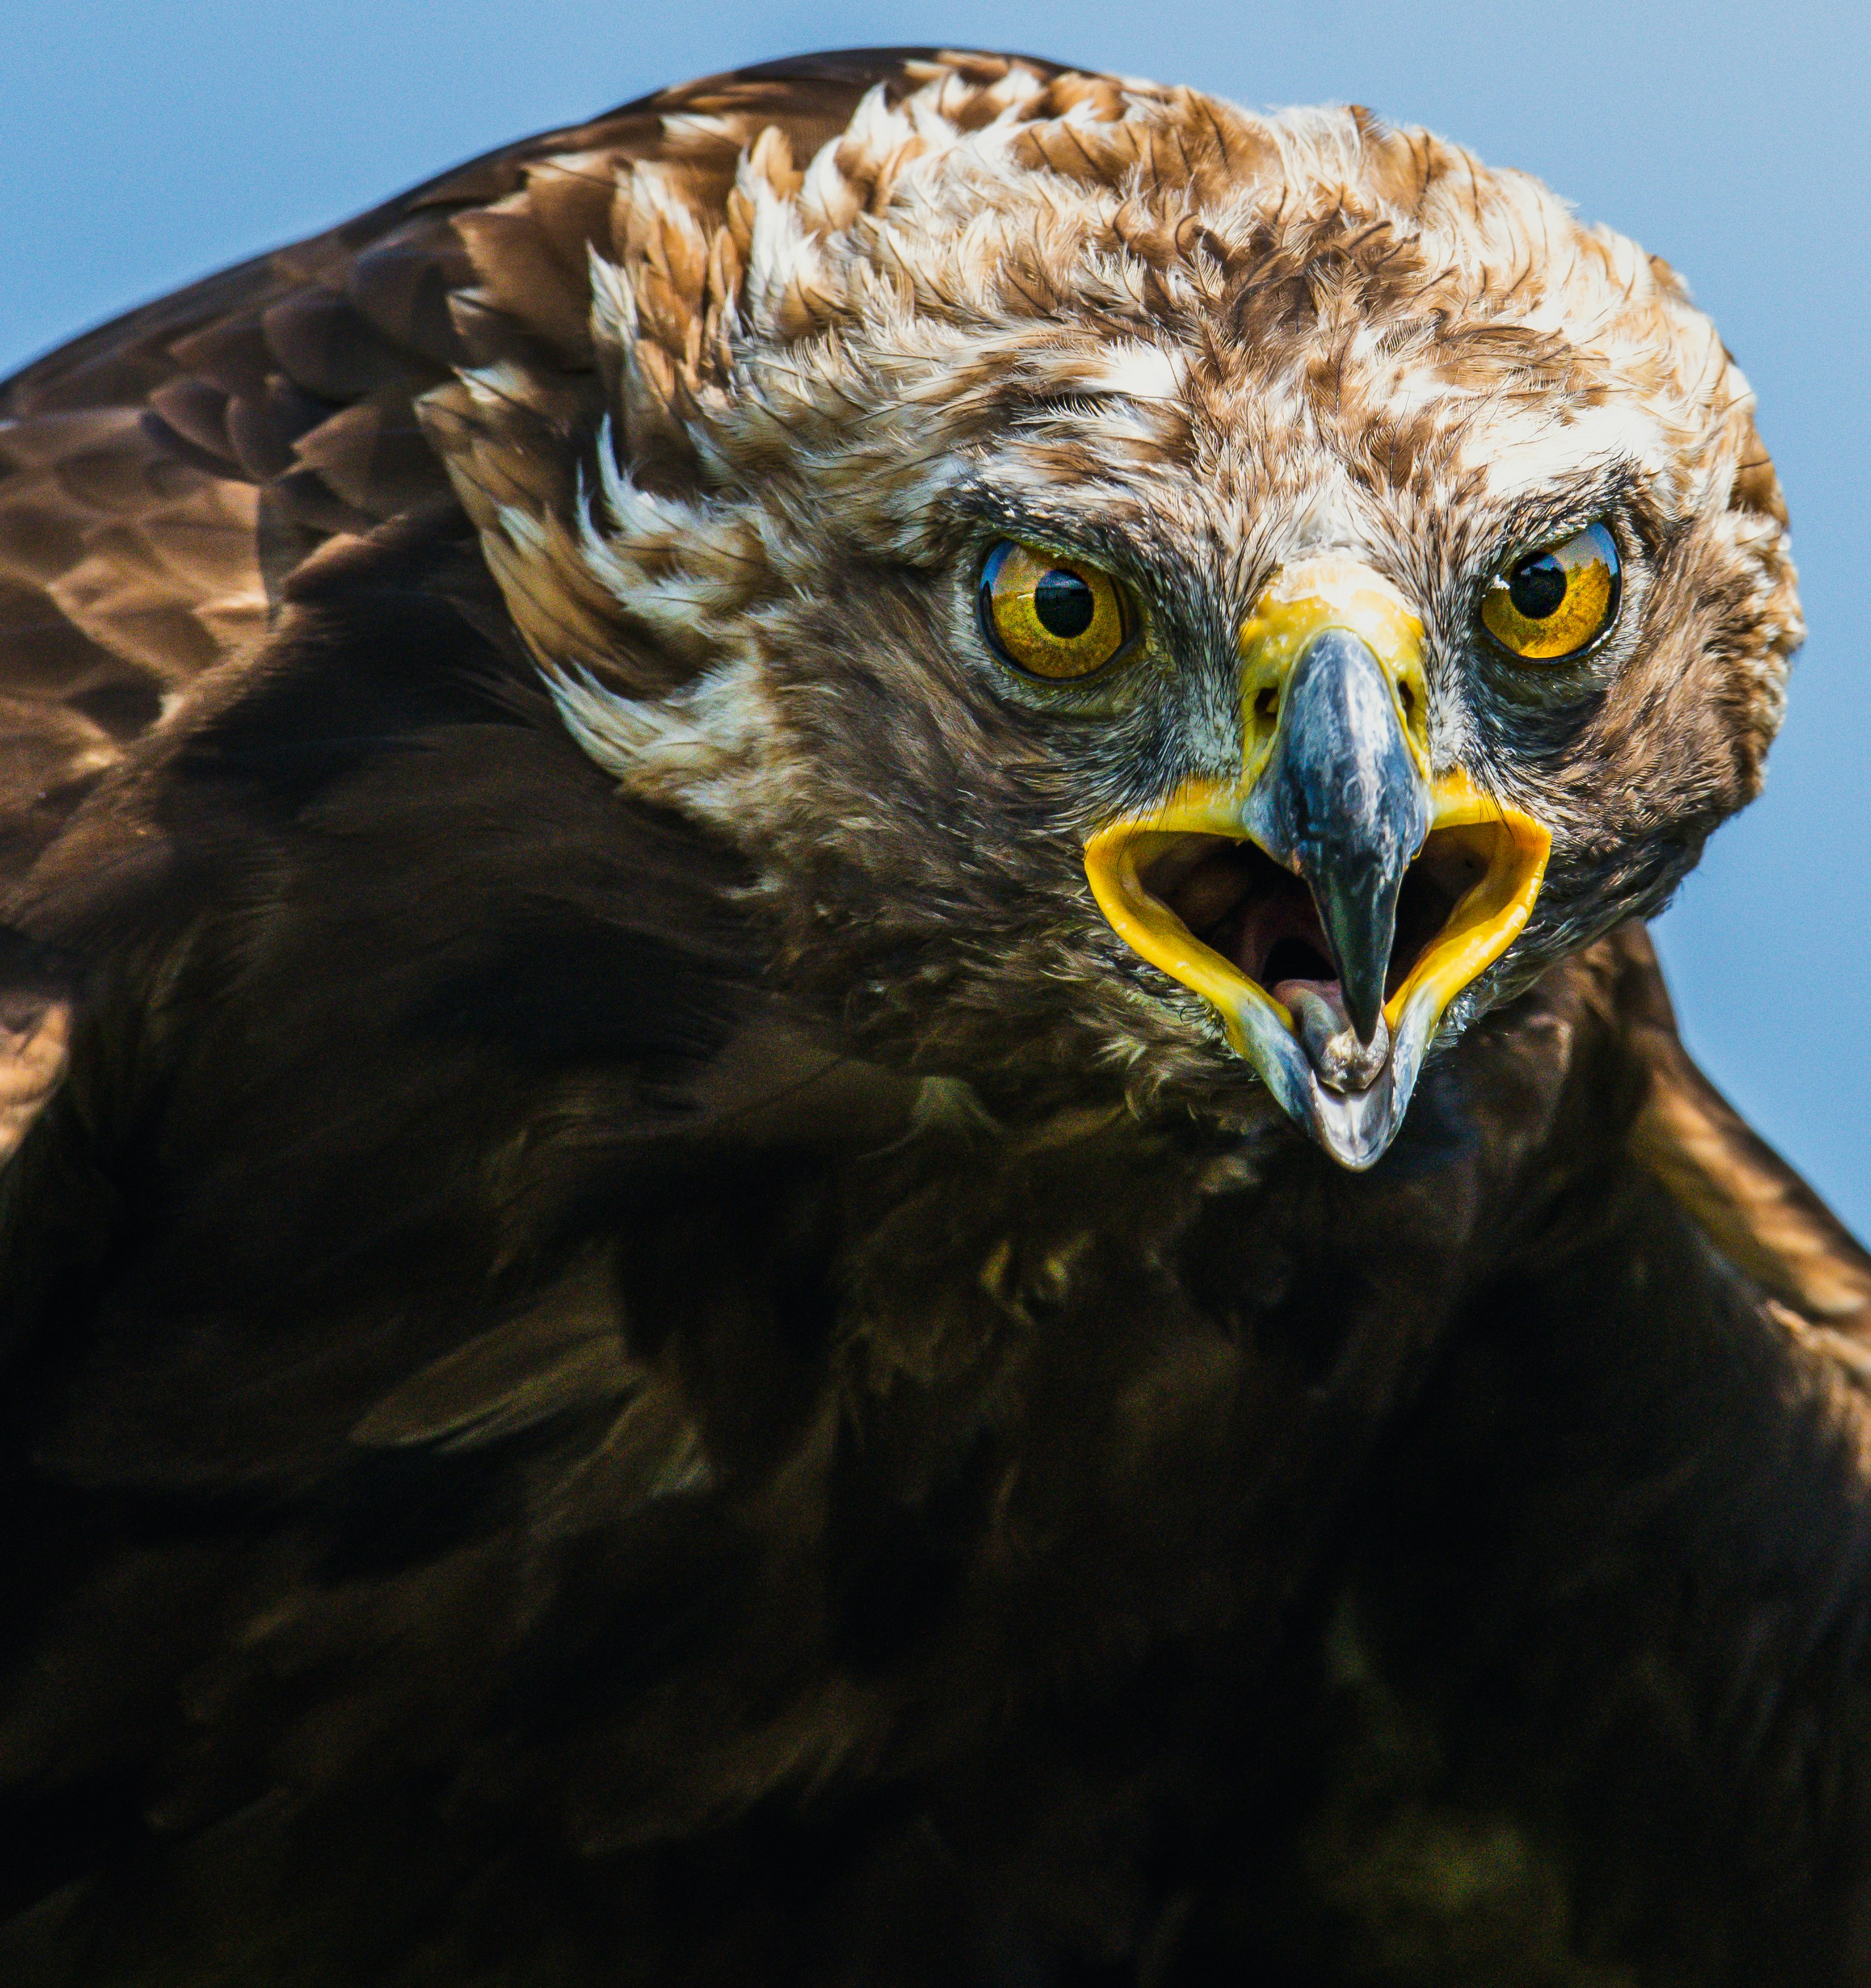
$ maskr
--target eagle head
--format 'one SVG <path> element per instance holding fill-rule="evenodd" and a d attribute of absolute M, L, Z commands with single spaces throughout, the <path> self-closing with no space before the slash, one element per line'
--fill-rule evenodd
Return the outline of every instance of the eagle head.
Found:
<path fill-rule="evenodd" d="M 566 431 L 549 379 L 502 362 L 469 371 L 428 397 L 424 418 L 572 735 L 633 797 L 679 813 L 740 852 L 748 913 L 770 921 L 775 995 L 863 1055 L 967 1080 L 1000 1101 L 1108 1096 L 1245 1126 L 1278 1108 L 1348 1168 L 1370 1165 L 1396 1134 L 1424 1061 L 1564 955 L 1666 899 L 1718 823 L 1755 793 L 1801 629 L 1782 502 L 1742 376 L 1670 269 L 1606 229 L 1584 228 L 1538 182 L 1353 109 L 1252 115 L 1193 91 L 961 56 L 913 63 L 809 150 L 782 127 L 671 116 L 661 152 L 630 170 L 589 265 L 589 327 L 605 403 L 575 440 L 577 475 L 553 478 L 539 436 Z"/>

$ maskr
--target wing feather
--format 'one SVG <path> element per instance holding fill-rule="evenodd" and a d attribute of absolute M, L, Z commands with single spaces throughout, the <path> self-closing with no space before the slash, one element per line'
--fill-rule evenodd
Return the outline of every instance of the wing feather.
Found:
<path fill-rule="evenodd" d="M 725 201 L 740 147 L 777 123 L 802 157 L 842 129 L 865 90 L 926 74 L 933 51 L 900 49 L 803 58 L 704 79 L 485 154 L 334 229 L 229 269 L 96 329 L 0 382 L 0 894 L 18 881 L 90 786 L 210 671 L 245 657 L 263 639 L 292 575 L 329 540 L 456 500 L 415 404 L 461 368 L 518 360 L 537 385 L 536 401 L 516 411 L 562 455 L 568 419 L 596 413 L 598 380 L 589 333 L 586 245 L 609 243 L 620 182 L 639 161 L 671 159 L 699 199 Z"/>
<path fill-rule="evenodd" d="M 1633 1153 L 1728 1259 L 1782 1303 L 1833 1336 L 1871 1333 L 1871 1257 L 1814 1190 L 1745 1121 L 1692 1060 L 1680 1040 L 1672 1005 L 1647 937 L 1633 928 L 1632 942 L 1650 961 L 1642 1003 L 1631 1016 L 1631 1049 L 1649 1072 L 1649 1094 L 1630 1134 Z"/>

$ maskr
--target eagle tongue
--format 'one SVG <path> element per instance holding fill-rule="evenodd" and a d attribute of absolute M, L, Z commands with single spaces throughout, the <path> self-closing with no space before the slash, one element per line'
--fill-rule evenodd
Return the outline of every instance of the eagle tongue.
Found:
<path fill-rule="evenodd" d="M 1391 1036 L 1380 1013 L 1375 1033 L 1368 1044 L 1359 1040 L 1337 982 L 1282 981 L 1272 990 L 1275 997 L 1292 1010 L 1298 1024 L 1300 1039 L 1320 1083 L 1336 1093 L 1349 1094 L 1366 1090 L 1381 1072 L 1389 1056 Z"/>

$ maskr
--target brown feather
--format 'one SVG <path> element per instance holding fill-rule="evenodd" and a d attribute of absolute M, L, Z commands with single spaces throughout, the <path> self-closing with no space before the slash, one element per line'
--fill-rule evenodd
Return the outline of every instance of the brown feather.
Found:
<path fill-rule="evenodd" d="M 1002 56 L 865 50 L 710 79 L 518 146 L 88 335 L 0 389 L 0 1979 L 87 1988 L 222 1981 L 390 1988 L 1307 1983 L 1807 1988 L 1856 1964 L 1871 1807 L 1871 1441 L 1856 1311 L 1865 1259 L 1684 1058 L 1639 919 L 1756 781 L 1799 624 L 1777 496 L 1737 374 L 1673 274 L 1518 178 L 1356 111 L 1251 115 L 1201 96 Z M 1322 529 L 1348 535 L 1423 605 L 1440 754 L 1555 829 L 1535 920 L 1437 1043 L 1396 1146 L 1355 1178 L 1295 1136 L 1201 1006 L 1120 946 L 1086 895 L 1086 830 L 1241 753 L 1238 631 L 1271 569 Z M 1585 670 L 1507 680 L 1465 642 L 1466 590 L 1553 495 L 1631 509 L 1632 622 Z M 974 614 L 984 531 L 1109 547 L 1150 611 L 1135 672 L 1079 695 L 998 668 Z"/>
<path fill-rule="evenodd" d="M 1738 1269 L 1810 1320 L 1861 1336 L 1871 1330 L 1871 1257 L 1802 1178 L 1747 1124 L 1691 1060 L 1681 1043 L 1663 979 L 1653 969 L 1646 982 L 1651 997 L 1633 1031 L 1633 1047 L 1650 1068 L 1649 1093 L 1631 1132 L 1632 1151 Z"/>
<path fill-rule="evenodd" d="M 32 706 L 73 698 L 147 725 L 157 701 L 252 646 L 295 562 L 333 534 L 359 533 L 432 501 L 445 487 L 414 414 L 414 401 L 467 357 L 457 319 L 472 320 L 482 363 L 544 333 L 564 363 L 589 366 L 580 242 L 602 238 L 618 167 L 687 141 L 664 136 L 665 113 L 795 120 L 809 145 L 838 126 L 870 82 L 897 72 L 895 59 L 777 66 L 663 93 L 583 125 L 513 145 L 418 188 L 358 221 L 228 271 L 89 334 L 0 384 L 0 566 L 30 590 L 0 601 L 0 695 Z M 0 816 L 38 826 L 14 834 L 5 878 L 16 879 L 56 820 L 108 763 L 75 711 L 66 728 L 35 719 L 32 789 L 0 792 Z M 40 626 L 69 628 L 78 654 L 115 658 L 106 681 L 81 671 L 56 685 L 30 657 L 45 654 Z M 721 192 L 733 157 L 715 144 L 707 170 Z M 206 566 L 196 556 L 204 536 L 224 540 Z M 67 735 L 76 742 L 62 764 L 45 759 Z M 268 519 L 286 520 L 293 538 L 282 540 Z"/>

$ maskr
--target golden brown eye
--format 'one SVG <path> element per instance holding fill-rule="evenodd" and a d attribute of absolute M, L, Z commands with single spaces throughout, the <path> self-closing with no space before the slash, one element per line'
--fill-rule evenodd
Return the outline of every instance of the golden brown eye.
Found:
<path fill-rule="evenodd" d="M 1512 654 L 1524 660 L 1547 661 L 1572 658 L 1590 645 L 1610 624 L 1617 612 L 1621 590 L 1621 566 L 1615 543 L 1606 526 L 1595 522 L 1565 540 L 1525 556 L 1493 576 L 1481 606 L 1480 617 L 1487 632 Z"/>
<path fill-rule="evenodd" d="M 1079 562 L 1006 540 L 995 546 L 983 566 L 978 600 L 984 629 L 993 646 L 1005 659 L 1034 675 L 1059 681 L 1084 677 L 1103 667 L 1126 644 L 1133 629 L 1123 594 L 1109 576 Z"/>

